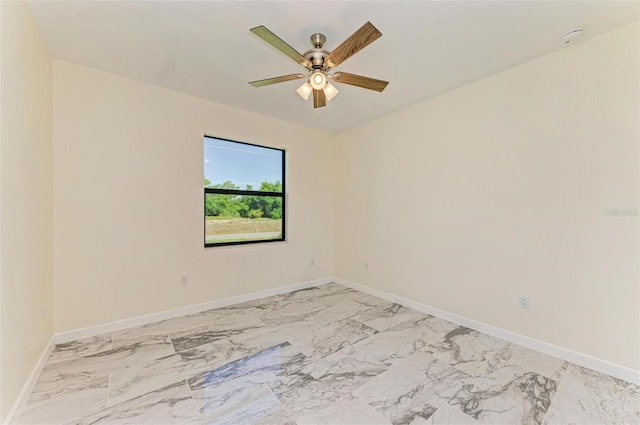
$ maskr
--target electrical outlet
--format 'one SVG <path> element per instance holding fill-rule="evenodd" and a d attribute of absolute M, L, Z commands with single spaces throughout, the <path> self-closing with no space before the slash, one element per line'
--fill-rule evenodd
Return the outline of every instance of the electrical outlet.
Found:
<path fill-rule="evenodd" d="M 364 270 L 368 270 L 368 262 L 365 261 L 364 264 Z"/>
<path fill-rule="evenodd" d="M 520 295 L 518 298 L 518 306 L 521 308 L 525 309 L 529 309 L 529 297 Z"/>
<path fill-rule="evenodd" d="M 310 265 L 313 266 L 315 265 L 315 260 L 316 259 L 312 258 L 310 260 Z"/>
<path fill-rule="evenodd" d="M 186 275 L 182 275 L 180 281 L 180 286 L 184 286 L 188 285 L 188 277 Z"/>

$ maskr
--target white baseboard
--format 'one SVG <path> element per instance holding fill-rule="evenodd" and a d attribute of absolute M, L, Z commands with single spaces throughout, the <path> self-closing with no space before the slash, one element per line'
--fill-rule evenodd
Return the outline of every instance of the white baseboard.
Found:
<path fill-rule="evenodd" d="M 339 278 L 333 278 L 334 282 L 372 295 L 449 321 L 528 348 L 544 353 L 587 368 L 598 371 L 640 386 L 640 371 L 636 370 L 585 354 L 532 338 L 507 330 L 433 307 L 402 297 Z"/>
<path fill-rule="evenodd" d="M 53 335 L 41 355 L 5 420 L 6 424 L 16 423 L 33 389 L 51 351 L 57 344 L 94 336 L 182 316 L 280 294 L 326 284 L 334 282 L 408 307 L 496 337 L 615 377 L 640 386 L 640 372 L 614 363 L 509 331 L 402 297 L 339 278 L 329 277 L 270 289 L 165 311 L 59 333 Z"/>
<path fill-rule="evenodd" d="M 51 336 L 32 371 L 22 388 L 17 398 L 5 419 L 5 424 L 15 424 L 19 418 L 30 395 L 33 390 L 48 357 L 54 346 L 54 336 Z"/>
<path fill-rule="evenodd" d="M 33 389 L 50 353 L 56 344 L 63 343 L 138 326 L 213 309 L 280 294 L 322 285 L 334 282 L 332 277 L 318 279 L 284 286 L 232 297 L 150 314 L 79 329 L 57 333 L 52 336 L 8 414 L 4 423 L 9 424 L 16 423 Z"/>
<path fill-rule="evenodd" d="M 79 339 L 86 338 L 130 328 L 177 317 L 196 313 L 262 298 L 325 284 L 329 283 L 334 280 L 330 277 L 283 286 L 251 293 L 179 308 L 121 320 L 74 330 L 57 333 L 54 336 L 54 344 L 59 344 Z"/>

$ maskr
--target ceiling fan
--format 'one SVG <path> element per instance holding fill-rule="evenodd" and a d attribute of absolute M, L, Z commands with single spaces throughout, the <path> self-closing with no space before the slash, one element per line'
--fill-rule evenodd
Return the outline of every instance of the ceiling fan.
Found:
<path fill-rule="evenodd" d="M 325 107 L 327 102 L 340 92 L 327 80 L 330 79 L 338 83 L 347 84 L 381 92 L 386 88 L 389 82 L 381 80 L 343 72 L 336 72 L 329 74 L 330 70 L 339 65 L 359 51 L 380 37 L 382 33 L 369 22 L 367 22 L 335 49 L 331 52 L 322 48 L 327 38 L 321 33 L 314 33 L 310 38 L 313 48 L 301 54 L 265 27 L 259 26 L 251 29 L 250 31 L 307 69 L 308 74 L 298 73 L 250 82 L 252 86 L 259 87 L 308 77 L 308 81 L 297 89 L 298 94 L 306 100 L 313 93 L 314 108 Z"/>

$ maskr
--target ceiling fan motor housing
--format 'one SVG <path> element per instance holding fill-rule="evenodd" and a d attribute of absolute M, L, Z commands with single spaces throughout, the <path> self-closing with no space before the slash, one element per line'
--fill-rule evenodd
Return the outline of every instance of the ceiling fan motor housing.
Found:
<path fill-rule="evenodd" d="M 328 56 L 330 52 L 322 48 L 326 40 L 326 38 L 323 34 L 319 33 L 314 33 L 310 38 L 311 43 L 314 47 L 303 54 L 304 57 L 309 60 L 312 64 L 314 69 L 324 69 L 324 58 Z"/>
<path fill-rule="evenodd" d="M 303 54 L 304 57 L 309 60 L 312 64 L 314 69 L 320 69 L 324 68 L 324 60 L 330 53 L 329 51 L 322 49 L 310 49 Z"/>

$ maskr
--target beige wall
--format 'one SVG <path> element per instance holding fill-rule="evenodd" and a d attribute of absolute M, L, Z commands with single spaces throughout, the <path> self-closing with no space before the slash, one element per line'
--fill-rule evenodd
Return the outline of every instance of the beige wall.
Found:
<path fill-rule="evenodd" d="M 329 276 L 333 273 L 333 147 L 326 134 L 263 117 L 103 72 L 55 60 L 53 66 L 54 132 L 54 235 L 55 331 L 60 332 Z M 288 161 L 288 242 L 208 249 L 203 248 L 203 134 L 287 149 Z M 182 274 L 189 276 L 189 286 L 178 286 Z"/>
<path fill-rule="evenodd" d="M 23 2 L 0 2 L 0 320 L 0 419 L 4 418 L 54 330 L 59 332 L 334 275 L 639 370 L 640 351 L 638 217 L 606 217 L 605 209 L 638 208 L 640 117 L 638 24 L 631 25 L 475 83 L 336 136 L 332 136 L 58 60 L 51 61 Z M 202 134 L 288 149 L 288 243 L 206 249 L 202 248 Z M 530 296 L 530 310 L 517 309 L 516 302 L 519 294 Z M 189 275 L 189 286 L 179 287 L 180 275 Z M 41 319 L 42 304 L 47 306 L 47 318 Z"/>
<path fill-rule="evenodd" d="M 52 137 L 51 58 L 40 37 L 25 3 L 0 1 L 0 8 L 0 192 L 0 389 L 0 420 L 4 420 L 52 334 Z M 47 307 L 46 317 L 42 318 L 42 305 Z"/>
<path fill-rule="evenodd" d="M 486 323 L 640 370 L 640 346 L 638 217 L 606 217 L 605 209 L 639 208 L 639 29 L 636 23 L 586 41 L 340 134 L 335 142 L 335 275 Z M 519 294 L 530 296 L 530 310 L 517 308 Z"/>

